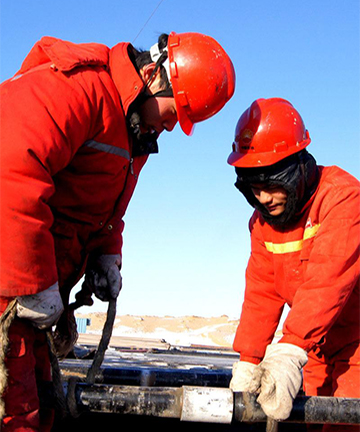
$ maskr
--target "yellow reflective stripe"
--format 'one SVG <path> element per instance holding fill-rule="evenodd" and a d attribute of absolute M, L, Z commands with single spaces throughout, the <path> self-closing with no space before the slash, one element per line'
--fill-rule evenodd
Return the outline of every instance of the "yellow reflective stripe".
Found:
<path fill-rule="evenodd" d="M 288 243 L 277 244 L 269 242 L 265 242 L 266 249 L 270 252 L 274 253 L 275 254 L 282 254 L 294 252 L 298 251 L 302 249 L 303 240 L 298 240 L 300 241 L 286 242 Z"/>
<path fill-rule="evenodd" d="M 315 236 L 317 233 L 320 227 L 320 224 L 318 224 L 313 226 L 309 228 L 307 228 L 305 229 L 303 239 L 306 240 L 311 238 Z"/>
<path fill-rule="evenodd" d="M 279 243 L 265 242 L 265 246 L 268 251 L 275 254 L 282 254 L 296 252 L 302 250 L 304 240 L 311 239 L 309 238 L 315 237 L 320 227 L 320 224 L 305 229 L 303 239 L 301 240 L 284 243 Z"/>

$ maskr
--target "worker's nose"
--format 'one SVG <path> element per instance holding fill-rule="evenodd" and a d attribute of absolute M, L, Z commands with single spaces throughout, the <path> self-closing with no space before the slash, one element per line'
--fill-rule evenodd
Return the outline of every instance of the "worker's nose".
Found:
<path fill-rule="evenodd" d="M 258 199 L 261 204 L 266 205 L 270 203 L 271 203 L 272 199 L 272 195 L 266 191 L 262 190 L 261 190 L 259 194 Z"/>
<path fill-rule="evenodd" d="M 170 119 L 167 119 L 163 124 L 164 129 L 167 131 L 172 131 L 177 123 L 177 117 L 176 115 Z"/>

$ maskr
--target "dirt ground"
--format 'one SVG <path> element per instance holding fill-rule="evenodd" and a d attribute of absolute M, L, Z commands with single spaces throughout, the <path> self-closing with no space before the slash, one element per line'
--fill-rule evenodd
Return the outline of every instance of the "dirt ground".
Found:
<path fill-rule="evenodd" d="M 135 316 L 125 315 L 123 316 L 117 316 L 114 324 L 113 335 L 163 340 L 173 345 L 184 345 L 189 346 L 195 344 L 220 346 L 231 348 L 238 323 L 238 320 L 231 319 L 225 315 L 217 317 L 205 318 L 207 317 L 191 316 L 174 317 L 168 316 L 161 317 L 153 316 Z M 76 318 L 89 318 L 91 323 L 86 329 L 86 333 L 93 334 L 100 334 L 102 330 L 106 317 L 106 313 L 91 313 L 89 314 L 76 314 Z"/>

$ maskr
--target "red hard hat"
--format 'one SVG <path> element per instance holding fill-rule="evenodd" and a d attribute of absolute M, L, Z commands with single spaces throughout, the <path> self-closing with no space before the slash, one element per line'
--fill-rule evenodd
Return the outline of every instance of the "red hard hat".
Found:
<path fill-rule="evenodd" d="M 272 98 L 268 99 L 257 99 L 242 115 L 237 124 L 235 134 L 235 139 L 233 145 L 233 150 L 228 159 L 228 163 L 233 166 L 246 168 L 268 166 L 273 164 L 305 148 L 311 142 L 309 134 L 300 115 L 289 101 L 279 98 Z"/>
<path fill-rule="evenodd" d="M 211 37 L 197 33 L 183 33 L 177 34 L 173 32 L 169 34 L 168 47 L 170 70 L 170 75 L 179 123 L 182 129 L 187 135 L 191 135 L 195 123 L 205 120 L 217 113 L 233 95 L 235 86 L 235 72 L 232 62 L 222 47 Z"/>

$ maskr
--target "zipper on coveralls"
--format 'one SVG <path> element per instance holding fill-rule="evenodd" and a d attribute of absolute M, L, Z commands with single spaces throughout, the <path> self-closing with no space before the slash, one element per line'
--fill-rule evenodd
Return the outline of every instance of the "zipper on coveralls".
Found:
<path fill-rule="evenodd" d="M 132 175 L 134 175 L 133 164 L 133 158 L 130 158 L 130 171 Z"/>

